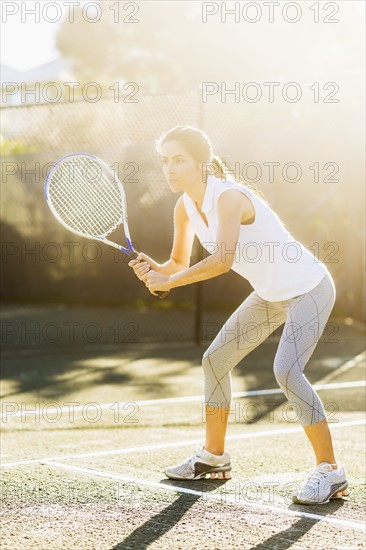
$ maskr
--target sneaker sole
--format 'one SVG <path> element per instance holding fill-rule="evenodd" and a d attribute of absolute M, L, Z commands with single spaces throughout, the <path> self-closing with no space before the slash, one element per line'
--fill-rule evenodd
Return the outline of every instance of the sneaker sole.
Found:
<path fill-rule="evenodd" d="M 349 488 L 347 488 L 342 491 L 340 491 L 331 496 L 330 499 L 338 499 L 343 497 L 344 496 L 348 497 L 350 493 L 348 489 Z"/>
<path fill-rule="evenodd" d="M 178 480 L 188 480 L 190 481 L 195 480 L 204 479 L 208 477 L 208 479 L 231 479 L 231 466 L 226 466 L 228 467 L 223 467 L 211 470 L 197 474 L 194 478 L 188 478 L 175 475 L 166 471 L 163 471 L 168 478 Z"/>
<path fill-rule="evenodd" d="M 292 501 L 297 504 L 310 504 L 308 505 L 315 504 L 324 504 L 329 503 L 330 500 L 343 498 L 345 496 L 349 496 L 348 483 L 346 481 L 345 485 L 329 496 L 327 500 L 323 501 L 310 501 L 304 500 L 294 495 L 292 497 Z"/>

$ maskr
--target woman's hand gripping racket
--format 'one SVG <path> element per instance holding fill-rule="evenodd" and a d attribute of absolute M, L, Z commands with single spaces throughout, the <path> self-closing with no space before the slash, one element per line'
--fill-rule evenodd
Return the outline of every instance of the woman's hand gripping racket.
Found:
<path fill-rule="evenodd" d="M 56 163 L 48 174 L 45 183 L 45 197 L 52 212 L 58 221 L 70 231 L 84 237 L 100 241 L 125 253 L 132 259 L 136 259 L 138 255 L 132 244 L 128 226 L 127 208 L 126 199 L 123 187 L 116 175 L 102 160 L 95 156 L 83 153 L 66 155 Z M 124 227 L 124 232 L 127 246 L 123 246 L 105 238 L 121 225 Z M 156 291 L 157 295 L 162 298 L 169 294 L 169 291 Z"/>

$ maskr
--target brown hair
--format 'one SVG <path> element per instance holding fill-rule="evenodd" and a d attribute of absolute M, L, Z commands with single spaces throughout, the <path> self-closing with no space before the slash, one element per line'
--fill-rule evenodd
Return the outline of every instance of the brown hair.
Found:
<path fill-rule="evenodd" d="M 255 184 L 244 181 L 241 177 L 237 178 L 228 173 L 226 164 L 221 157 L 213 153 L 212 145 L 206 133 L 199 129 L 191 126 L 177 126 L 162 134 L 156 141 L 156 150 L 160 155 L 163 144 L 167 141 L 178 141 L 197 162 L 202 164 L 203 172 L 206 178 L 208 172 L 223 180 L 233 180 L 242 184 L 258 196 L 265 200 L 263 193 L 259 190 Z"/>

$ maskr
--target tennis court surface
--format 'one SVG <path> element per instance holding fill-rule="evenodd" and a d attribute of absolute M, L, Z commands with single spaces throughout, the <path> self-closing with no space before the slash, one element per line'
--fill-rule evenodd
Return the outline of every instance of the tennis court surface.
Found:
<path fill-rule="evenodd" d="M 204 439 L 202 355 L 208 344 L 197 346 L 187 343 L 148 344 L 144 343 L 89 345 L 32 345 L 9 338 L 3 347 L 2 414 L 2 549 L 9 549 L 220 549 L 340 549 L 365 547 L 365 491 L 364 486 L 365 412 L 365 354 L 364 327 L 354 323 L 332 320 L 338 327 L 337 332 L 320 340 L 305 373 L 317 390 L 326 408 L 338 461 L 345 466 L 349 481 L 349 497 L 318 506 L 294 505 L 290 495 L 314 468 L 313 453 L 293 410 L 277 386 L 272 370 L 272 364 L 278 341 L 277 333 L 253 352 L 232 371 L 233 395 L 226 445 L 232 460 L 232 480 L 172 481 L 163 474 L 164 468 L 188 457 Z"/>

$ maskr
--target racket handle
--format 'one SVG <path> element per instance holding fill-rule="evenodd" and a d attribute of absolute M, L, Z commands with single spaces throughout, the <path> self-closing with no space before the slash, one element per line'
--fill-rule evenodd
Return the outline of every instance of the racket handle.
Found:
<path fill-rule="evenodd" d="M 169 293 L 171 291 L 156 291 L 156 293 L 161 299 L 166 297 Z"/>
<path fill-rule="evenodd" d="M 170 292 L 171 291 L 156 291 L 156 294 L 162 299 L 166 297 Z M 130 258 L 132 259 L 136 259 L 138 255 L 138 252 L 134 251 L 132 253 L 131 251 Z M 139 261 L 143 261 L 145 260 L 141 260 Z"/>

